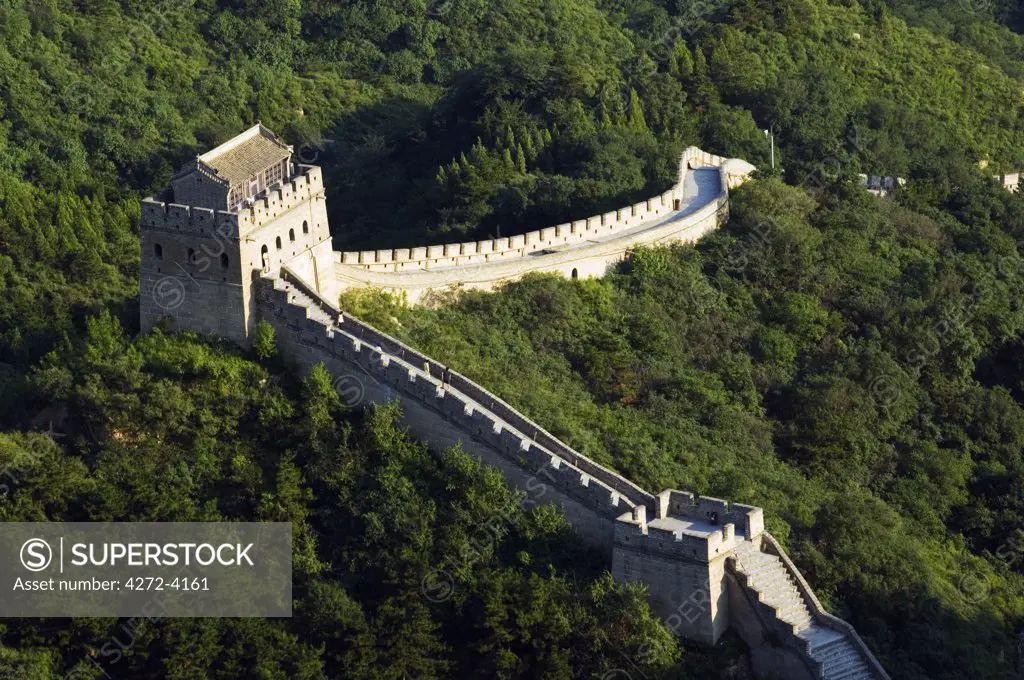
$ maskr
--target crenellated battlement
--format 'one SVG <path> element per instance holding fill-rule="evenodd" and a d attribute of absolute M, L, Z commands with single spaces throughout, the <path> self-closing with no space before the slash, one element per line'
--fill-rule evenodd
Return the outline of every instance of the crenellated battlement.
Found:
<path fill-rule="evenodd" d="M 694 497 L 693 493 L 671 490 L 661 492 L 658 497 L 658 518 L 679 517 L 705 522 L 716 525 L 734 524 L 743 535 L 756 536 L 764 531 L 763 510 L 757 507 L 731 502 L 716 498 L 703 496 Z"/>
<path fill-rule="evenodd" d="M 275 327 L 281 353 L 305 367 L 323 364 L 337 375 L 375 390 L 374 403 L 400 396 L 407 423 L 413 433 L 439 447 L 461 443 L 466 450 L 501 470 L 506 479 L 526 493 L 526 501 L 559 504 L 577 531 L 607 555 L 616 581 L 639 581 L 647 586 L 652 610 L 681 637 L 713 645 L 730 626 L 738 626 L 748 640 L 762 630 L 774 634 L 790 632 L 789 619 L 800 615 L 798 599 L 788 608 L 762 603 L 756 586 L 734 564 L 753 564 L 754 557 L 775 545 L 764 531 L 763 511 L 757 507 L 670 489 L 653 496 L 618 474 L 579 454 L 481 387 L 386 334 L 343 313 L 286 265 L 281 267 L 280 277 L 264 276 L 258 282 L 257 298 L 262 317 Z M 754 642 L 758 667 L 787 678 L 805 678 L 775 661 L 774 647 Z M 812 643 L 788 635 L 803 667 L 821 670 Z M 854 643 L 858 642 L 852 628 L 814 614 Z M 856 654 L 877 666 L 862 642 Z M 777 583 L 762 575 L 757 583 Z M 883 671 L 870 677 L 888 680 Z M 756 566 L 748 573 L 763 574 Z"/>
<path fill-rule="evenodd" d="M 285 262 L 293 265 L 321 291 L 332 293 L 336 286 L 321 168 L 291 163 L 291 149 L 259 123 L 212 150 L 184 164 L 164 191 L 141 202 L 140 237 L 140 325 L 145 332 L 159 324 L 172 329 L 217 334 L 246 346 L 254 320 L 254 275 L 278 270 Z"/>
<path fill-rule="evenodd" d="M 637 247 L 692 241 L 719 227 L 728 217 L 728 190 L 745 182 L 756 168 L 742 160 L 725 158 L 691 147 L 680 155 L 678 182 L 665 192 L 621 209 L 509 237 L 407 248 L 336 252 L 334 262 L 339 288 L 372 287 L 392 292 L 414 305 L 432 292 L 458 288 L 488 290 L 534 272 L 558 273 L 568 278 L 600 277 Z"/>
<path fill-rule="evenodd" d="M 728 554 L 744 541 L 755 541 L 763 532 L 763 511 L 756 507 L 731 503 L 717 498 L 701 496 L 695 498 L 692 493 L 673 490 L 667 490 L 658 495 L 656 515 L 649 520 L 645 512 L 621 516 L 615 530 L 615 543 L 631 549 L 674 558 L 707 562 Z"/>
<path fill-rule="evenodd" d="M 156 229 L 200 235 L 208 235 L 217 234 L 224 238 L 238 239 L 238 213 L 178 204 L 168 201 L 162 201 L 157 197 L 142 199 L 141 204 L 141 227 L 148 229 Z"/>
<path fill-rule="evenodd" d="M 321 167 L 306 165 L 294 165 L 295 172 L 288 178 L 272 185 L 260 194 L 239 206 L 238 210 L 239 220 L 243 234 L 250 232 L 277 219 L 283 215 L 311 200 L 324 197 L 324 189 Z"/>
<path fill-rule="evenodd" d="M 213 209 L 175 203 L 169 190 L 141 201 L 141 225 L 146 228 L 205 235 L 216 233 L 223 237 L 237 239 L 277 219 L 284 214 L 304 204 L 311 199 L 323 197 L 324 189 L 321 170 L 318 166 L 295 165 L 293 174 L 288 178 L 273 184 L 253 199 L 249 199 L 234 211 Z"/>
<path fill-rule="evenodd" d="M 580 244 L 599 237 L 606 237 L 667 215 L 677 208 L 676 201 L 682 197 L 683 188 L 680 183 L 663 193 L 628 207 L 590 217 L 536 230 L 520 235 L 476 241 L 397 249 L 336 252 L 336 263 L 359 266 L 369 271 L 393 271 L 397 272 L 482 264 L 518 258 L 553 248 L 561 248 Z"/>
<path fill-rule="evenodd" d="M 375 333 L 367 340 L 364 329 L 369 327 L 333 308 L 326 312 L 320 307 L 312 308 L 294 304 L 299 295 L 262 279 L 259 301 L 267 317 L 284 321 L 292 334 L 309 347 L 315 347 L 323 356 L 359 366 L 369 378 L 378 380 L 440 414 L 460 430 L 498 451 L 536 476 L 538 483 L 549 485 L 610 520 L 632 510 L 637 502 L 618 490 L 636 488 L 631 482 L 574 452 L 570 452 L 571 459 L 587 468 L 582 469 L 543 445 L 535 434 L 543 431 L 541 427 L 519 415 L 514 424 L 493 413 L 489 399 L 483 405 L 453 386 L 463 386 L 470 381 L 452 372 L 447 389 L 441 380 L 424 370 L 424 362 L 416 361 L 420 355 L 392 338 L 383 339 Z M 431 371 L 445 371 L 445 367 L 434 363 Z M 641 492 L 640 502 L 654 498 Z M 293 273 L 288 279 L 299 280 Z M 572 451 L 561 445 L 561 451 Z"/>
<path fill-rule="evenodd" d="M 532 231 L 515 236 L 475 241 L 406 248 L 339 252 L 335 253 L 336 263 L 372 272 L 400 272 L 480 265 L 512 260 L 548 250 L 578 246 L 597 239 L 614 237 L 656 219 L 663 218 L 680 209 L 681 202 L 693 189 L 687 185 L 687 172 L 691 169 L 712 167 L 721 168 L 722 187 L 731 188 L 746 180 L 754 168 L 742 161 L 732 160 L 705 152 L 696 147 L 689 147 L 681 154 L 678 181 L 668 190 L 632 205 L 598 215 Z"/>

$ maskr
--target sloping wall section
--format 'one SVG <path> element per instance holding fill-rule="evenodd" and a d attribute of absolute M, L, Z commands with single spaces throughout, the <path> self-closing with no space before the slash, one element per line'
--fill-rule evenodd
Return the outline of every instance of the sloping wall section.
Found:
<path fill-rule="evenodd" d="M 764 531 L 762 509 L 670 490 L 655 496 L 619 474 L 583 456 L 484 388 L 371 326 L 343 313 L 286 265 L 278 276 L 265 275 L 257 281 L 258 314 L 275 328 L 279 347 L 286 360 L 305 371 L 320 363 L 357 394 L 348 394 L 350 403 L 371 404 L 399 398 L 411 433 L 436 449 L 461 444 L 465 450 L 502 471 L 507 481 L 525 492 L 524 504 L 552 503 L 559 506 L 576 531 L 604 554 L 614 576 L 621 581 L 641 581 L 648 586 L 652 607 L 677 634 L 686 638 L 713 645 L 729 627 L 737 629 L 752 648 L 752 661 L 758 677 L 817 678 L 828 680 L 890 680 L 850 626 L 824 613 L 801 577 L 801 597 L 811 605 L 813 617 L 834 632 L 826 645 L 815 645 L 820 636 L 807 639 L 790 623 L 794 609 L 774 607 L 761 602 L 763 593 L 748 581 L 748 572 L 734 565 L 738 555 L 768 558 L 782 551 Z M 837 644 L 857 665 L 853 675 L 845 657 L 830 654 Z M 502 518 L 481 518 L 482 526 Z M 786 568 L 798 574 L 787 558 Z M 782 645 L 789 656 L 775 650 Z"/>

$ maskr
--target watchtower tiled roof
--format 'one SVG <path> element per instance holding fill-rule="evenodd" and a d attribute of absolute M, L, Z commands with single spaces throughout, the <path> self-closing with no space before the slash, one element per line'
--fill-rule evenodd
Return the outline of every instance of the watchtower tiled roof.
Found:
<path fill-rule="evenodd" d="M 233 185 L 243 182 L 265 170 L 272 165 L 290 156 L 293 149 L 278 140 L 275 135 L 260 124 L 258 124 L 197 158 L 199 163 L 208 167 L 221 179 Z"/>

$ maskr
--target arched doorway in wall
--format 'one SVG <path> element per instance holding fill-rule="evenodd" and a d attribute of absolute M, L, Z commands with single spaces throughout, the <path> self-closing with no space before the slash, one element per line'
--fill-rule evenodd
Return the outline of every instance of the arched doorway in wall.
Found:
<path fill-rule="evenodd" d="M 578 280 L 578 272 L 577 268 L 573 268 L 571 274 L 571 279 L 574 280 Z"/>
<path fill-rule="evenodd" d="M 261 258 L 262 268 L 264 272 L 269 272 L 270 270 L 269 254 L 267 245 L 263 245 L 261 249 Z"/>

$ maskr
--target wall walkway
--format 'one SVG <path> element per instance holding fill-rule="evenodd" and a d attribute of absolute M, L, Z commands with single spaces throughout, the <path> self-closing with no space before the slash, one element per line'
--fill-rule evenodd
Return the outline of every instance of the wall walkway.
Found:
<path fill-rule="evenodd" d="M 462 288 L 490 289 L 533 272 L 557 273 L 569 278 L 601 276 L 612 266 L 626 257 L 629 250 L 644 245 L 694 241 L 718 227 L 728 217 L 728 189 L 745 181 L 754 168 L 743 161 L 716 156 L 691 146 L 680 159 L 679 181 L 668 191 L 623 209 L 506 238 L 392 250 L 336 252 L 335 270 L 339 291 L 355 287 L 375 287 L 403 296 L 411 303 L 418 302 L 433 291 Z"/>

